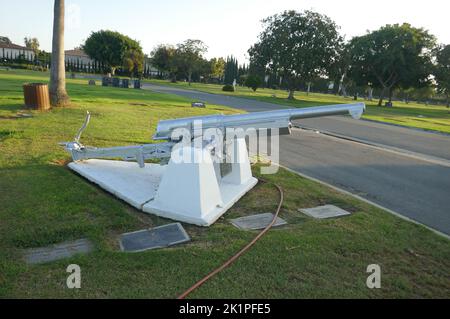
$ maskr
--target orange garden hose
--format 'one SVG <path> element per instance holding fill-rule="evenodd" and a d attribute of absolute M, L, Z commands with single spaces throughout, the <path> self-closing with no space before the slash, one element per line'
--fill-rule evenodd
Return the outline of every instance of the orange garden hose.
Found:
<path fill-rule="evenodd" d="M 185 299 L 189 295 L 195 290 L 201 286 L 214 276 L 229 266 L 233 263 L 246 252 L 260 239 L 272 228 L 276 221 L 280 212 L 284 199 L 284 194 L 282 189 L 278 184 L 273 184 L 278 190 L 280 194 L 280 200 L 274 218 L 270 224 L 261 232 L 248 244 L 237 253 L 229 259 L 222 265 L 210 273 L 191 287 L 178 297 L 177 299 Z"/>

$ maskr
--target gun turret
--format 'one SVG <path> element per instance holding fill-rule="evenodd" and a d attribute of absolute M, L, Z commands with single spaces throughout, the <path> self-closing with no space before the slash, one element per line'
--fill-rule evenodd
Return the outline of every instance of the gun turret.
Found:
<path fill-rule="evenodd" d="M 276 131 L 289 131 L 292 120 L 333 115 L 349 114 L 358 120 L 364 112 L 365 104 L 361 104 L 338 105 L 234 115 L 218 115 L 161 121 L 158 125 L 154 139 L 166 141 L 161 143 L 107 148 L 97 148 L 87 147 L 80 143 L 80 139 L 89 122 L 89 112 L 84 123 L 72 143 L 64 143 L 66 150 L 70 152 L 74 161 L 68 165 L 72 170 L 144 212 L 184 222 L 207 227 L 212 224 L 258 183 L 252 172 L 246 138 L 250 133 L 255 137 L 265 139 L 269 135 L 259 134 L 254 135 L 249 129 L 259 130 L 270 129 L 271 156 L 277 153 L 272 147 L 277 145 Z M 161 164 L 168 164 L 163 167 L 156 163 L 145 163 L 146 159 L 161 159 Z M 142 169 L 139 169 L 126 161 L 136 161 Z M 244 136 L 240 136 L 240 129 L 244 130 Z M 275 170 L 268 171 L 272 174 L 277 171 L 278 165 Z M 219 138 L 225 138 L 225 144 Z"/>

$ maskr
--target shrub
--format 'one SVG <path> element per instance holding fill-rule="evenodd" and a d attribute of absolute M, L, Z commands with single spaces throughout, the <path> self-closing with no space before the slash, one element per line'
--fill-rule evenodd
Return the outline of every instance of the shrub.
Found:
<path fill-rule="evenodd" d="M 261 79 L 258 77 L 253 75 L 249 75 L 251 76 L 248 76 L 245 82 L 245 85 L 250 88 L 255 92 L 259 88 L 261 84 Z"/>
<path fill-rule="evenodd" d="M 242 86 L 246 84 L 245 83 L 247 79 L 248 76 L 246 75 L 242 75 L 239 77 L 238 84 Z"/>
<path fill-rule="evenodd" d="M 234 92 L 235 90 L 234 91 L 234 86 L 230 85 L 225 85 L 222 89 L 222 91 L 227 92 Z"/>
<path fill-rule="evenodd" d="M 6 62 L 2 62 L 4 63 L 0 63 L 0 66 L 7 68 L 15 69 L 32 70 L 38 71 L 42 71 L 43 72 L 48 70 L 44 67 L 37 65 L 28 64 L 24 63 L 18 63 Z"/>

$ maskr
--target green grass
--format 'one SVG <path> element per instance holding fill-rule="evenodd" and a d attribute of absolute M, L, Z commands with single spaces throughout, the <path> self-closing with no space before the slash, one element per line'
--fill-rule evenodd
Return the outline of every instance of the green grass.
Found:
<path fill-rule="evenodd" d="M 210 106 L 205 110 L 191 108 L 189 101 L 175 96 L 141 91 L 86 86 L 87 80 L 68 80 L 68 89 L 73 106 L 44 113 L 32 112 L 33 118 L 15 118 L 22 109 L 21 83 L 32 81 L 46 81 L 42 74 L 29 72 L 0 72 L 0 297 L 55 298 L 174 298 L 249 242 L 257 233 L 239 231 L 229 224 L 229 219 L 259 212 L 274 212 L 279 195 L 272 184 L 260 184 L 229 211 L 224 218 L 208 229 L 184 225 L 193 240 L 189 244 L 161 250 L 132 254 L 120 253 L 116 237 L 121 233 L 164 224 L 167 220 L 139 212 L 71 172 L 64 165 L 70 158 L 56 143 L 70 140 L 82 122 L 87 108 L 93 113 L 91 125 L 85 133 L 84 143 L 98 146 L 134 144 L 148 142 L 159 119 L 219 112 L 234 112 L 221 106 Z M 320 298 L 352 297 L 359 298 L 450 297 L 450 248 L 449 241 L 422 227 L 409 223 L 376 208 L 284 170 L 263 178 L 281 185 L 285 191 L 285 201 L 280 215 L 290 223 L 285 227 L 272 230 L 251 251 L 194 293 L 192 298 Z M 93 253 L 43 265 L 29 266 L 23 262 L 23 250 L 84 237 L 91 239 L 97 248 Z M 352 216 L 335 220 L 317 221 L 298 213 L 297 209 L 326 203 L 337 205 L 352 212 Z M 382 289 L 370 290 L 365 287 L 367 265 L 375 263 L 382 267 Z M 82 290 L 66 289 L 66 267 L 73 263 L 81 265 Z M 259 175 L 259 167 L 255 166 L 255 174 Z"/>
<path fill-rule="evenodd" d="M 395 101 L 393 108 L 381 107 L 377 106 L 378 101 L 365 101 L 367 105 L 367 110 L 363 118 L 372 120 L 428 130 L 450 133 L 450 110 L 444 106 L 427 105 L 415 103 L 406 103 Z M 348 98 L 327 94 L 312 93 L 308 95 L 304 92 L 296 92 L 296 100 L 293 101 L 287 100 L 288 93 L 282 90 L 264 89 L 259 89 L 255 92 L 248 88 L 239 86 L 236 92 L 223 92 L 221 85 L 194 83 L 189 87 L 188 83 L 180 82 L 174 84 L 167 81 L 151 80 L 151 83 L 175 86 L 187 89 L 192 89 L 217 94 L 221 94 L 253 99 L 265 102 L 296 107 L 303 107 L 342 103 L 354 103 L 353 98 L 349 97 Z"/>

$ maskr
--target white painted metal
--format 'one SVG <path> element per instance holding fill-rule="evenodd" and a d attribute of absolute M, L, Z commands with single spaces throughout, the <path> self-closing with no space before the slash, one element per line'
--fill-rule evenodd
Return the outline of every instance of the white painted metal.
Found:
<path fill-rule="evenodd" d="M 212 224 L 219 218 L 243 196 L 257 184 L 257 179 L 252 177 L 250 164 L 244 139 L 238 139 L 236 143 L 237 157 L 241 159 L 240 163 L 232 164 L 232 172 L 224 178 L 218 178 L 210 152 L 204 148 L 186 147 L 180 151 L 204 159 L 198 163 L 176 163 L 171 159 L 154 200 L 144 205 L 143 211 L 161 216 L 201 226 L 208 226 Z"/>
<path fill-rule="evenodd" d="M 342 115 L 349 114 L 355 119 L 360 119 L 365 110 L 365 103 L 356 103 L 352 104 L 343 104 L 303 108 L 291 109 L 286 109 L 271 111 L 232 115 L 215 115 L 159 121 L 156 132 L 153 138 L 155 140 L 169 140 L 173 139 L 173 132 L 182 128 L 188 130 L 194 138 L 203 133 L 202 131 L 195 132 L 194 127 L 196 121 L 201 121 L 202 129 L 216 128 L 224 130 L 228 128 L 240 128 L 244 129 L 249 128 L 258 129 L 262 128 L 266 129 L 273 128 L 289 128 L 292 120 L 337 115 Z"/>
<path fill-rule="evenodd" d="M 222 179 L 222 182 L 225 183 L 237 185 L 241 185 L 245 184 L 253 178 L 246 144 L 245 139 L 238 139 L 233 143 L 227 146 L 235 148 L 233 152 L 228 151 L 227 154 L 234 154 L 234 159 L 232 159 L 231 167 L 231 172 Z"/>

